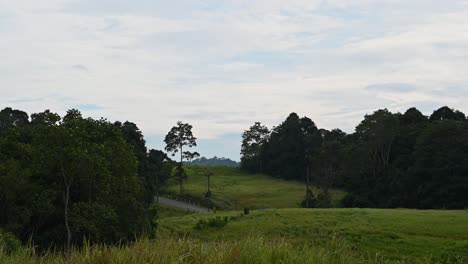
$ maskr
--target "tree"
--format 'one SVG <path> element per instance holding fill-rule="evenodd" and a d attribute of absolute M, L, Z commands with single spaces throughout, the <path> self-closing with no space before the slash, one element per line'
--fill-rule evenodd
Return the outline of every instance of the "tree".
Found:
<path fill-rule="evenodd" d="M 425 122 L 429 119 L 427 117 L 423 115 L 420 111 L 413 107 L 409 109 L 401 116 L 402 124 L 408 125 L 411 124 L 416 124 Z"/>
<path fill-rule="evenodd" d="M 39 124 L 53 126 L 51 125 L 57 125 L 61 118 L 58 114 L 54 113 L 49 110 L 45 110 L 45 111 L 38 113 L 32 114 L 31 117 L 31 124 L 36 125 L 37 125 Z"/>
<path fill-rule="evenodd" d="M 25 112 L 8 107 L 0 111 L 0 131 L 4 129 L 19 126 L 25 125 L 29 123 L 29 118 L 27 114 Z"/>
<path fill-rule="evenodd" d="M 136 124 L 132 122 L 127 121 L 123 123 L 119 122 L 115 122 L 113 125 L 120 129 L 127 143 L 133 147 L 133 152 L 138 162 L 138 174 L 140 182 L 144 189 L 145 193 L 145 200 L 147 204 L 151 204 L 154 199 L 154 191 L 153 176 L 150 168 L 148 162 L 148 155 L 147 151 L 146 142 L 143 135 L 141 131 Z"/>
<path fill-rule="evenodd" d="M 163 151 L 151 149 L 148 155 L 148 159 L 151 170 L 150 174 L 154 176 L 154 187 L 157 201 L 158 203 L 159 194 L 161 185 L 163 185 L 170 176 L 170 172 L 165 168 L 167 164 L 171 162 L 171 161 Z"/>
<path fill-rule="evenodd" d="M 399 131 L 399 121 L 397 117 L 386 109 L 382 110 L 379 110 L 370 115 L 366 115 L 364 119 L 356 128 L 356 135 L 361 143 L 361 146 L 364 147 L 367 154 L 365 157 L 369 160 L 369 166 L 367 170 L 368 174 L 367 180 L 369 184 L 376 186 L 370 194 L 373 198 L 378 197 L 384 201 L 384 196 L 388 191 L 390 164 L 391 160 L 392 148 Z"/>
<path fill-rule="evenodd" d="M 180 162 L 176 171 L 177 176 L 179 181 L 180 191 L 180 195 L 184 194 L 183 193 L 183 182 L 185 174 L 183 170 L 183 160 L 185 159 L 189 160 L 194 158 L 196 152 L 184 151 L 184 146 L 189 148 L 197 146 L 196 141 L 196 137 L 194 137 L 192 131 L 192 127 L 190 124 L 179 121 L 176 126 L 175 126 L 169 131 L 164 140 L 166 144 L 165 150 L 169 152 L 174 156 L 179 152 L 180 154 Z"/>
<path fill-rule="evenodd" d="M 451 120 L 447 120 L 443 122 L 432 123 L 425 128 L 417 139 L 417 143 L 415 147 L 415 161 L 410 171 L 411 180 L 408 184 L 410 193 L 417 202 L 416 206 L 420 208 L 445 208 L 449 209 L 466 208 L 468 205 L 468 198 L 466 194 L 468 193 L 468 157 L 465 152 L 468 148 L 468 125 L 466 122 Z"/>
<path fill-rule="evenodd" d="M 452 109 L 446 106 L 444 106 L 434 111 L 432 115 L 430 116 L 430 120 L 434 121 L 439 120 L 451 120 L 464 121 L 465 119 L 465 114 L 457 110 Z"/>
<path fill-rule="evenodd" d="M 8 231 L 13 233 L 24 242 L 33 237 L 33 243 L 43 249 L 51 246 L 64 247 L 81 244 L 84 238 L 92 242 L 111 243 L 128 241 L 145 232 L 150 235 L 154 233 L 152 222 L 153 218 L 149 206 L 144 199 L 142 184 L 137 173 L 138 164 L 131 145 L 127 143 L 119 129 L 103 119 L 97 120 L 82 117 L 78 110 L 70 110 L 60 123 L 61 117 L 49 111 L 31 115 L 34 122 L 9 127 L 0 134 L 0 205 L 0 225 Z"/>
<path fill-rule="evenodd" d="M 254 122 L 256 123 L 247 130 L 243 132 L 242 136 L 241 155 L 241 167 L 256 172 L 262 172 L 261 158 L 260 157 L 263 144 L 268 140 L 270 132 L 266 126 L 264 126 L 259 122 Z"/>

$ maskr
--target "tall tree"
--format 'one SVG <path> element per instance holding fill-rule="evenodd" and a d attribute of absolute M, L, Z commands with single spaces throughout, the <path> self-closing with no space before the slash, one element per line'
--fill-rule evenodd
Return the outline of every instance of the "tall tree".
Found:
<path fill-rule="evenodd" d="M 254 122 L 256 123 L 247 130 L 243 132 L 242 136 L 241 155 L 242 168 L 250 170 L 256 172 L 261 172 L 262 170 L 261 157 L 260 157 L 263 144 L 267 141 L 270 133 L 269 129 L 263 125 L 259 122 Z"/>
<path fill-rule="evenodd" d="M 434 111 L 432 115 L 430 116 L 430 120 L 434 121 L 439 120 L 452 120 L 463 121 L 466 119 L 465 114 L 457 110 L 455 110 L 446 106 L 444 106 Z"/>
<path fill-rule="evenodd" d="M 189 148 L 197 146 L 196 141 L 196 137 L 193 136 L 192 129 L 192 125 L 178 121 L 176 126 L 172 127 L 166 136 L 164 140 L 166 144 L 165 150 L 169 152 L 174 156 L 179 152 L 180 154 L 180 162 L 176 171 L 179 182 L 180 191 L 180 195 L 183 195 L 183 182 L 185 174 L 183 168 L 183 160 L 185 159 L 190 160 L 194 158 L 196 152 L 184 151 L 184 146 Z"/>
<path fill-rule="evenodd" d="M 468 156 L 466 155 L 468 148 L 468 126 L 467 122 L 448 120 L 443 122 L 430 123 L 422 132 L 418 138 L 415 148 L 415 161 L 411 171 L 410 191 L 417 202 L 416 206 L 420 208 L 446 208 L 450 209 L 465 208 L 468 206 L 468 166 Z"/>
<path fill-rule="evenodd" d="M 165 183 L 170 176 L 170 170 L 166 167 L 168 166 L 172 169 L 171 163 L 173 162 L 163 151 L 151 149 L 148 154 L 148 158 L 150 170 L 151 170 L 150 175 L 154 176 L 154 182 L 152 182 L 152 187 L 156 195 L 157 202 L 158 202 L 160 190 L 161 186 Z"/>
<path fill-rule="evenodd" d="M 0 130 L 17 126 L 20 126 L 25 125 L 29 123 L 29 118 L 26 112 L 25 112 L 8 107 L 0 111 Z"/>

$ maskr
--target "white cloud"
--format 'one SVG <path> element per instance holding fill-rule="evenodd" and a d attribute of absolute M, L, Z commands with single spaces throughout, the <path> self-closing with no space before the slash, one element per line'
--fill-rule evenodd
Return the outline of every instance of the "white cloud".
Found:
<path fill-rule="evenodd" d="M 291 111 L 310 116 L 318 125 L 328 128 L 341 127 L 350 132 L 363 115 L 379 107 L 400 111 L 413 104 L 447 104 L 468 112 L 468 107 L 453 90 L 466 92 L 468 85 L 468 35 L 468 1 L 443 2 L 433 0 L 337 1 L 247 1 L 199 2 L 185 1 L 193 10 L 179 6 L 180 14 L 166 15 L 158 11 L 172 3 L 119 1 L 119 12 L 100 2 L 88 2 L 86 11 L 95 8 L 101 12 L 88 12 L 79 8 L 81 0 L 0 1 L 0 78 L 1 104 L 21 108 L 31 113 L 48 108 L 62 113 L 72 105 L 89 104 L 99 106 L 103 109 L 85 111 L 87 114 L 134 121 L 148 134 L 163 134 L 179 119 L 192 122 L 200 138 L 213 138 L 226 133 L 239 133 L 255 121 L 262 121 L 271 126 L 278 124 Z M 366 87 L 376 84 L 402 84 L 416 87 L 414 91 L 366 91 Z"/>

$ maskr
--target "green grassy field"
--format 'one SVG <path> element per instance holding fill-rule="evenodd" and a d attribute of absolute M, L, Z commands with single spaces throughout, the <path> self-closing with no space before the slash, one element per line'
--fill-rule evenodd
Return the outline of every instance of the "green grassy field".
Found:
<path fill-rule="evenodd" d="M 296 208 L 305 195 L 305 184 L 300 182 L 286 181 L 265 175 L 255 174 L 250 174 L 242 171 L 238 168 L 222 167 L 186 166 L 185 168 L 188 175 L 188 179 L 184 184 L 184 192 L 190 196 L 199 199 L 203 199 L 207 189 L 207 178 L 201 175 L 201 171 L 208 170 L 212 172 L 211 183 L 212 200 L 218 209 L 237 210 L 245 207 L 256 208 L 263 206 L 273 208 Z M 332 201 L 336 206 L 344 196 L 345 192 L 338 190 L 331 190 L 332 197 Z M 171 183 L 166 192 L 172 195 L 178 195 L 179 191 L 179 187 L 176 182 Z M 315 195 L 319 191 L 314 188 Z"/>
<path fill-rule="evenodd" d="M 188 239 L 160 239 L 156 240 L 142 239 L 128 245 L 118 246 L 92 245 L 85 245 L 79 249 L 75 248 L 68 253 L 50 251 L 39 254 L 35 253 L 33 248 L 29 247 L 24 248 L 12 254 L 6 254 L 0 250 L 0 263 L 11 264 L 25 263 L 52 264 L 75 263 L 113 263 L 118 264 L 137 263 L 162 263 L 173 264 L 177 263 L 244 264 L 256 263 L 261 264 L 284 264 L 288 263 L 295 264 L 302 263 L 313 264 L 317 263 L 338 264 L 368 264 L 375 263 L 384 264 L 393 262 L 381 257 L 374 257 L 358 255 L 349 245 L 338 240 L 332 240 L 328 247 L 307 245 L 298 247 L 289 242 L 284 240 L 268 241 L 261 237 L 252 237 L 238 241 L 207 241 Z"/>
<path fill-rule="evenodd" d="M 270 240 L 284 239 L 298 245 L 310 244 L 315 246 L 326 245 L 335 238 L 342 239 L 351 245 L 356 251 L 365 256 L 381 256 L 391 260 L 403 260 L 427 263 L 450 262 L 468 263 L 468 211 L 450 211 L 393 209 L 389 210 L 377 209 L 271 209 L 269 210 L 256 210 L 247 215 L 236 212 L 197 214 L 186 216 L 161 219 L 159 234 L 163 237 L 186 237 L 200 239 L 204 241 L 238 241 L 253 235 L 258 235 Z M 210 228 L 199 230 L 193 228 L 200 219 L 210 219 L 216 216 L 228 216 L 233 218 L 223 228 Z"/>
<path fill-rule="evenodd" d="M 161 204 L 159 204 L 158 207 L 157 211 L 157 215 L 158 219 L 162 219 L 170 217 L 175 217 L 188 215 L 193 214 L 195 214 L 195 212 L 193 212 L 177 208 Z"/>

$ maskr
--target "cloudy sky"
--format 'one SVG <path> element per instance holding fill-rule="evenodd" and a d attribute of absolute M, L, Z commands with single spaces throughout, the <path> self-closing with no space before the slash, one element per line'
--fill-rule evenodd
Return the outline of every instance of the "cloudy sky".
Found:
<path fill-rule="evenodd" d="M 63 115 L 67 109 L 78 108 L 87 116 L 134 122 L 141 128 L 150 147 L 162 148 L 164 134 L 179 120 L 191 123 L 199 140 L 198 151 L 207 156 L 219 155 L 239 160 L 240 134 L 257 120 L 271 126 L 279 124 L 291 111 L 312 118 L 318 126 L 329 129 L 339 127 L 350 133 L 365 114 L 382 107 L 399 112 L 415 105 L 427 115 L 443 104 L 468 112 L 468 13 L 468 0 L 410 0 L 192 0 L 159 1 L 155 0 L 0 0 L 0 108 L 9 106 L 33 113 L 48 109 Z"/>

